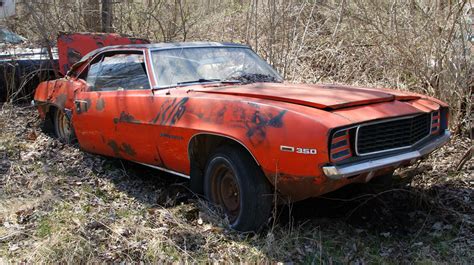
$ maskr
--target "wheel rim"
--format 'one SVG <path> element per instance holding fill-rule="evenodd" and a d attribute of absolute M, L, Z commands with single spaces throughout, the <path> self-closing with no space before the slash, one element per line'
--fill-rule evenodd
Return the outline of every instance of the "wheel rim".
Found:
<path fill-rule="evenodd" d="M 63 112 L 59 112 L 58 115 L 58 129 L 60 138 L 67 139 L 71 132 L 71 129 L 69 121 L 65 114 Z"/>
<path fill-rule="evenodd" d="M 240 191 L 237 179 L 233 170 L 226 165 L 221 165 L 214 171 L 212 184 L 213 198 L 215 203 L 222 207 L 231 222 L 235 221 L 237 219 L 240 209 Z"/>

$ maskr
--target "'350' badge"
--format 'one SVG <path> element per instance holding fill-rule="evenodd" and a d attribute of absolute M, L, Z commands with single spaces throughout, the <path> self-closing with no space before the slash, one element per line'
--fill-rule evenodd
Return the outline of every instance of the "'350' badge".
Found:
<path fill-rule="evenodd" d="M 316 155 L 317 153 L 317 149 L 308 148 L 304 148 L 287 146 L 280 146 L 280 150 L 284 152 L 295 152 L 296 149 L 296 153 L 300 154 L 311 155 Z"/>

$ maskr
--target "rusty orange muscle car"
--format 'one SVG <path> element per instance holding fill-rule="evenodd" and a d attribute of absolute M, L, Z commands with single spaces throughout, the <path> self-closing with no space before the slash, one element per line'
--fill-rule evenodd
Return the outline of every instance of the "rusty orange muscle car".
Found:
<path fill-rule="evenodd" d="M 450 134 L 448 127 L 448 106 L 439 100 L 417 94 L 386 89 L 365 88 L 336 85 L 284 83 L 282 77 L 270 66 L 247 46 L 229 43 L 196 42 L 190 43 L 136 44 L 103 47 L 90 52 L 72 67 L 64 78 L 41 83 L 37 88 L 34 101 L 42 118 L 53 123 L 55 135 L 67 141 L 77 139 L 80 148 L 88 152 L 129 160 L 190 179 L 190 186 L 224 211 L 234 229 L 242 231 L 257 230 L 269 220 L 275 195 L 294 201 L 321 195 L 355 182 L 367 182 L 373 178 L 393 173 L 396 168 L 407 165 L 425 156 L 448 141 Z"/>

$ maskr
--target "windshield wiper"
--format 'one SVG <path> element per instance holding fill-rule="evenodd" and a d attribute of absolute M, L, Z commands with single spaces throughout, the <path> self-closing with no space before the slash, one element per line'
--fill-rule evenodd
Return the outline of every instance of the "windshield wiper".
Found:
<path fill-rule="evenodd" d="M 188 86 L 196 84 L 201 84 L 220 83 L 224 83 L 222 84 L 228 83 L 232 84 L 237 83 L 243 83 L 239 80 L 230 80 L 212 79 L 200 79 L 196 80 L 179 82 L 173 85 L 160 86 L 151 88 L 153 91 L 158 90 L 172 88 L 180 87 L 184 86 Z"/>
<path fill-rule="evenodd" d="M 221 80 L 219 79 L 204 79 L 200 78 L 200 79 L 189 81 L 185 81 L 176 83 L 177 86 L 185 85 L 189 84 L 200 83 L 208 83 L 217 82 L 221 82 Z"/>
<path fill-rule="evenodd" d="M 239 80 L 230 80 L 212 79 L 199 79 L 197 80 L 180 82 L 176 83 L 177 88 L 178 87 L 181 86 L 197 84 L 200 84 L 205 83 L 203 84 L 212 83 L 241 83 L 241 81 Z"/>

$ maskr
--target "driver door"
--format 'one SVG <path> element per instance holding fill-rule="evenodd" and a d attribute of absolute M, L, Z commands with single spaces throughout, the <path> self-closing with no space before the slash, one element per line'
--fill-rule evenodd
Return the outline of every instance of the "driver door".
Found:
<path fill-rule="evenodd" d="M 85 73 L 80 76 L 88 83 L 88 89 L 76 95 L 73 121 L 77 138 L 82 149 L 91 152 L 149 164 L 161 163 L 160 158 L 156 156 L 156 129 L 146 123 L 154 114 L 150 105 L 153 101 L 153 95 L 150 90 L 150 85 L 144 59 L 144 54 L 142 50 L 112 51 L 102 53 L 92 60 Z"/>

